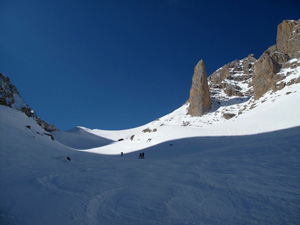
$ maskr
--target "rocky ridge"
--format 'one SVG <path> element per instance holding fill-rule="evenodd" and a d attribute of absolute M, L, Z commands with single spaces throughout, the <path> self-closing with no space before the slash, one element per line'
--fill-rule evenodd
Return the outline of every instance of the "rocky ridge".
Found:
<path fill-rule="evenodd" d="M 48 132 L 57 131 L 58 129 L 53 125 L 51 125 L 37 116 L 33 109 L 29 107 L 21 97 L 15 85 L 11 84 L 10 79 L 6 76 L 1 73 L 0 74 L 0 105 L 4 105 L 15 109 L 23 112 L 29 117 L 33 118 L 44 130 Z"/>
<path fill-rule="evenodd" d="M 278 25 L 277 40 L 276 45 L 269 47 L 257 60 L 253 54 L 241 60 L 235 60 L 225 65 L 209 76 L 207 82 L 209 89 L 212 108 L 215 108 L 221 105 L 221 102 L 227 101 L 234 98 L 242 102 L 247 101 L 253 96 L 255 101 L 257 100 L 270 90 L 275 91 L 283 89 L 287 85 L 300 82 L 300 78 L 293 78 L 287 83 L 283 80 L 291 74 L 295 73 L 295 69 L 300 65 L 299 61 L 300 57 L 300 20 L 296 21 L 292 20 L 286 20 Z M 200 116 L 191 113 L 190 107 L 194 107 L 195 103 L 191 103 L 191 95 L 188 101 L 187 115 L 196 116 Z M 229 119 L 235 116 L 235 114 L 223 112 L 224 118 Z M 194 83 L 194 77 L 192 87 L 200 84 Z M 203 96 L 198 96 L 197 99 L 203 99 Z M 241 114 L 242 110 L 238 112 Z M 291 70 L 288 72 L 285 70 Z M 197 103 L 201 105 L 203 103 Z"/>

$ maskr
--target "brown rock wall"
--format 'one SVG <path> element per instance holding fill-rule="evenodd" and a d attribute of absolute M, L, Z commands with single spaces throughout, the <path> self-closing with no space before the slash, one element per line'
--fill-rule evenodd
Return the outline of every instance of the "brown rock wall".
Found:
<path fill-rule="evenodd" d="M 299 54 L 300 48 L 300 19 L 297 21 L 289 20 L 285 20 L 280 24 L 278 25 L 277 32 L 277 41 L 276 45 L 277 51 L 281 52 L 288 55 L 291 58 L 300 57 L 300 52 Z"/>
<path fill-rule="evenodd" d="M 292 58 L 300 58 L 300 20 L 296 21 L 285 20 L 280 24 L 278 26 L 277 37 L 277 41 L 276 45 L 272 46 L 267 50 L 263 54 L 254 65 L 253 83 L 254 91 L 254 98 L 257 99 L 259 98 L 269 90 L 272 89 L 274 92 L 282 87 L 275 84 L 284 78 L 283 75 L 279 74 L 280 69 L 284 67 L 287 62 Z"/>

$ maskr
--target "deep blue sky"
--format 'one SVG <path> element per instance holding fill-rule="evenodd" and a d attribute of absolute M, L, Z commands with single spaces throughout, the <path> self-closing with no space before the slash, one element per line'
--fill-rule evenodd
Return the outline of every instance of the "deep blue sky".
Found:
<path fill-rule="evenodd" d="M 0 71 L 11 78 L 12 83 L 16 85 L 23 98 L 36 112 L 39 116 L 50 123 L 55 124 L 59 129 L 66 130 L 78 125 L 90 128 L 109 129 L 121 129 L 137 127 L 169 113 L 179 107 L 188 99 L 194 67 L 200 59 L 204 60 L 208 76 L 225 64 L 237 59 L 241 59 L 253 52 L 257 58 L 270 46 L 276 43 L 277 26 L 283 19 L 300 19 L 300 3 L 296 0 L 278 1 L 274 0 L 230 1 L 170 0 L 105 0 L 101 1 L 55 0 L 0 0 Z"/>

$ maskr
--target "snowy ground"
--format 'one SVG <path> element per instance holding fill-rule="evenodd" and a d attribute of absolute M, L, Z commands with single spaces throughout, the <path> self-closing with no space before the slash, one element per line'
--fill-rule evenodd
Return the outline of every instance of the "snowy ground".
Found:
<path fill-rule="evenodd" d="M 1 128 L 0 143 L 1 150 L 0 223 L 7 224 L 149 224 L 300 224 L 300 150 L 300 127 L 267 133 L 246 136 L 200 137 L 174 140 L 162 143 L 143 150 L 146 159 L 138 159 L 138 151 L 122 156 L 104 155 L 75 151 L 50 138 L 30 119 L 20 112 L 1 106 L 0 124 Z M 65 160 L 68 155 L 72 161 Z M 30 130 L 25 126 L 30 125 Z"/>
<path fill-rule="evenodd" d="M 86 128 L 78 127 L 67 132 L 53 132 L 54 140 L 35 121 L 19 111 L 0 105 L 0 224 L 10 225 L 15 224 L 29 225 L 78 224 L 106 224 L 173 224 L 300 224 L 300 104 L 300 84 L 294 84 L 274 93 L 270 92 L 259 100 L 231 98 L 214 107 L 213 112 L 200 118 L 186 116 L 186 105 L 157 120 L 138 128 L 120 131 L 91 130 Z M 237 115 L 227 121 L 222 115 L 229 112 Z M 300 76 L 299 71 L 286 78 L 291 80 Z M 137 159 L 140 152 L 145 152 L 145 159 Z M 120 157 L 120 152 L 125 152 L 124 156 Z"/>

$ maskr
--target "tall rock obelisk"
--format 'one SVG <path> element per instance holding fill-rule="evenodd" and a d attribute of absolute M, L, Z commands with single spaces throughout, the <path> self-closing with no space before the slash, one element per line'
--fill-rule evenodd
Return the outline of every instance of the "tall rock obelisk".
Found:
<path fill-rule="evenodd" d="M 196 66 L 194 70 L 194 73 L 192 81 L 192 86 L 190 90 L 190 95 L 189 102 L 190 104 L 188 109 L 188 113 L 192 116 L 201 116 L 208 112 L 211 108 L 211 104 L 208 85 L 207 76 L 205 69 L 205 66 L 203 60 L 200 60 Z"/>

